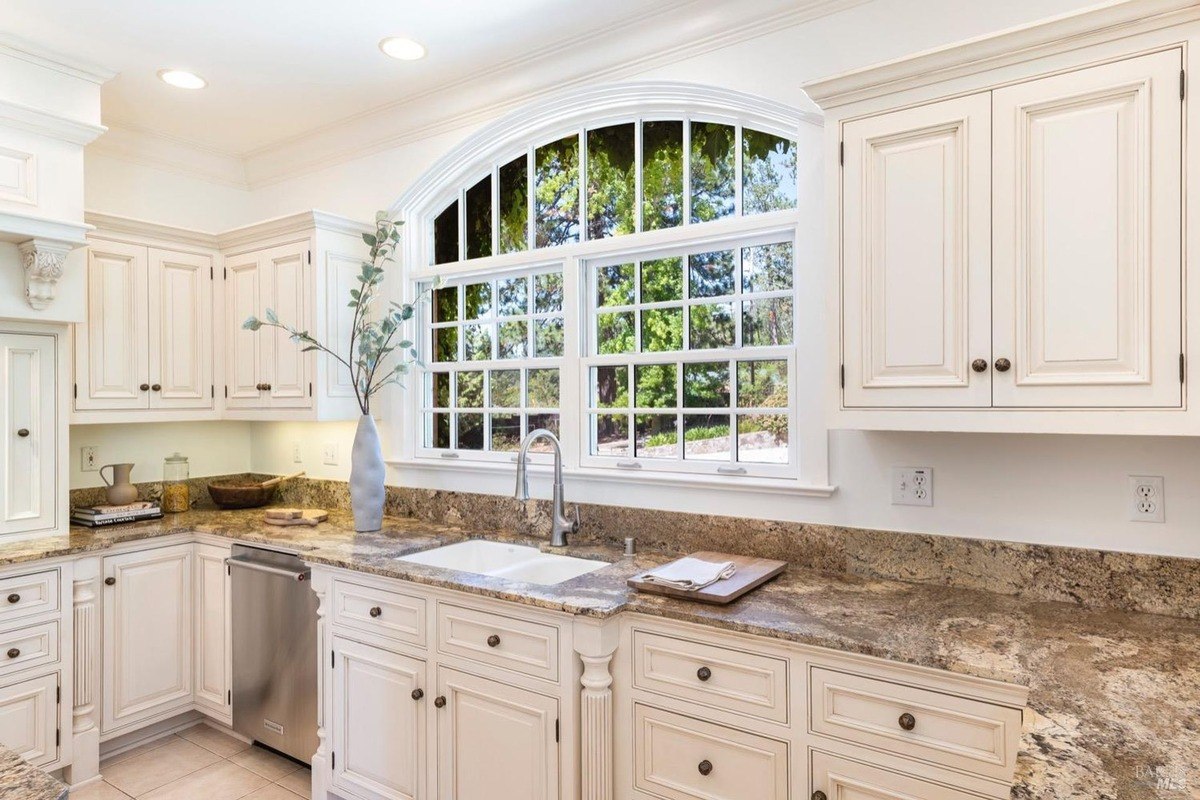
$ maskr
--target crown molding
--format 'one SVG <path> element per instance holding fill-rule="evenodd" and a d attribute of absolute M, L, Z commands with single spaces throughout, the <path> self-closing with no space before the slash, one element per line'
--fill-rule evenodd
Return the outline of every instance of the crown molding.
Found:
<path fill-rule="evenodd" d="M 802 87 L 811 99 L 825 110 L 976 74 L 1013 64 L 1071 51 L 1114 38 L 1133 35 L 1200 19 L 1200 5 L 1193 0 L 1114 0 L 1103 4 L 897 59 L 806 83 Z"/>
<path fill-rule="evenodd" d="M 11 127 L 78 145 L 86 145 L 95 140 L 107 130 L 104 126 L 87 123 L 15 102 L 0 99 L 0 125 Z"/>
<path fill-rule="evenodd" d="M 88 146 L 88 152 L 160 170 L 245 190 L 249 189 L 243 159 L 237 155 L 201 146 L 195 143 L 136 128 L 115 125 Z"/>
<path fill-rule="evenodd" d="M 0 33 L 0 53 L 57 72 L 97 84 L 103 84 L 117 75 L 116 71 L 56 52 L 9 34 Z"/>
<path fill-rule="evenodd" d="M 218 234 L 202 232 L 135 218 L 123 217 L 102 212 L 87 210 L 85 214 L 85 221 L 94 227 L 93 235 L 106 238 L 127 236 L 139 239 L 155 239 L 182 245 L 190 245 L 206 249 L 218 249 Z"/>
<path fill-rule="evenodd" d="M 86 223 L 0 211 L 0 241 L 20 244 L 33 239 L 57 242 L 73 246 L 81 246 L 87 243 L 86 234 L 92 230 L 92 226 Z"/>
<path fill-rule="evenodd" d="M 229 250 L 259 243 L 267 239 L 304 233 L 314 230 L 320 230 L 357 236 L 375 231 L 375 226 L 315 209 L 278 217 L 216 234 L 217 244 L 221 250 Z"/>

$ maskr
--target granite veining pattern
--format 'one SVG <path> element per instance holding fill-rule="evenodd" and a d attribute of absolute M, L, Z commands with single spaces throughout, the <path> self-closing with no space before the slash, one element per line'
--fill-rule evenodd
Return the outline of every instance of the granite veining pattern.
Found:
<path fill-rule="evenodd" d="M 396 561 L 397 556 L 476 536 L 464 523 L 469 518 L 489 520 L 486 537 L 545 544 L 518 521 L 522 518 L 535 528 L 542 509 L 532 502 L 489 516 L 467 512 L 426 514 L 439 520 L 389 516 L 382 532 L 356 535 L 347 512 L 332 510 L 329 521 L 313 528 L 273 528 L 262 523 L 260 511 L 229 512 L 198 510 L 155 521 L 95 531 L 72 529 L 70 536 L 0 545 L 0 565 L 104 548 L 119 542 L 193 531 L 294 549 L 307 561 L 463 591 L 570 613 L 601 617 L 631 611 L 1027 685 L 1030 692 L 1013 795 L 1014 800 L 1159 798 L 1200 799 L 1200 621 L 963 587 L 814 570 L 802 559 L 780 578 L 728 606 L 710 606 L 633 592 L 624 585 L 627 576 L 673 556 L 671 546 L 625 559 L 607 536 L 580 536 L 568 552 L 609 561 L 611 566 L 554 586 L 539 586 Z M 655 530 L 637 529 L 640 541 L 655 540 Z M 315 505 L 333 507 L 339 498 L 331 494 Z M 735 552 L 739 539 L 721 537 Z M 397 501 L 390 510 L 407 510 Z"/>
<path fill-rule="evenodd" d="M 56 800 L 67 797 L 68 787 L 61 782 L 41 770 L 26 763 L 14 752 L 0 745 L 0 800 Z"/>

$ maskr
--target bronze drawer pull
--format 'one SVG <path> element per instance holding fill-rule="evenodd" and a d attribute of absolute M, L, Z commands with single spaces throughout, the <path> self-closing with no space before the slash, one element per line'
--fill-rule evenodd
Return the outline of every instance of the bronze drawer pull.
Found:
<path fill-rule="evenodd" d="M 915 728 L 916 720 L 912 714 L 905 712 L 899 718 L 898 723 L 900 728 L 906 731 L 911 731 Z"/>
<path fill-rule="evenodd" d="M 104 579 L 104 583 L 108 586 L 113 586 L 116 582 L 116 578 L 111 576 Z"/>
<path fill-rule="evenodd" d="M 697 677 L 700 681 L 705 682 L 711 678 L 712 674 L 711 670 L 706 666 L 702 666 L 697 671 Z"/>
<path fill-rule="evenodd" d="M 411 696 L 414 701 L 418 701 L 422 699 L 424 695 L 423 689 L 417 688 L 411 692 Z"/>
<path fill-rule="evenodd" d="M 20 650 L 14 647 L 7 651 L 7 655 L 9 659 L 15 659 L 21 655 Z"/>
<path fill-rule="evenodd" d="M 499 646 L 501 641 L 499 636 L 496 634 L 492 634 L 487 638 L 486 642 L 488 646 L 494 648 Z"/>
<path fill-rule="evenodd" d="M 443 696 L 439 696 L 435 699 L 434 704 L 436 708 L 443 708 L 446 704 L 446 698 Z"/>
<path fill-rule="evenodd" d="M 373 618 L 377 618 L 381 616 L 383 610 L 377 606 L 373 607 L 369 610 L 369 616 Z"/>
<path fill-rule="evenodd" d="M 820 790 L 815 790 L 811 796 L 811 800 L 827 800 L 827 796 L 824 792 Z"/>
<path fill-rule="evenodd" d="M 23 438 L 28 437 L 30 432 L 28 428 L 21 428 L 17 430 L 17 436 Z"/>
<path fill-rule="evenodd" d="M 705 759 L 698 764 L 698 770 L 701 775 L 708 776 L 713 770 L 713 765 L 709 760 Z"/>
<path fill-rule="evenodd" d="M 7 596 L 8 603 L 13 604 L 19 603 L 21 599 L 21 595 L 17 593 L 12 593 Z"/>

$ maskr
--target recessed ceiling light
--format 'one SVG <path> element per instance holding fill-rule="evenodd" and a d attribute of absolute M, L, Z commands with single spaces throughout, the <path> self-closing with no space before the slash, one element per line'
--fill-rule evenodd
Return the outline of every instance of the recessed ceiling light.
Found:
<path fill-rule="evenodd" d="M 410 39 L 399 37 L 389 37 L 380 41 L 379 46 L 382 52 L 393 58 L 411 61 L 423 58 L 427 53 L 424 46 Z"/>
<path fill-rule="evenodd" d="M 166 83 L 177 88 L 192 89 L 200 89 L 207 86 L 207 82 L 201 77 L 191 72 L 178 69 L 164 69 L 157 72 L 159 78 Z"/>

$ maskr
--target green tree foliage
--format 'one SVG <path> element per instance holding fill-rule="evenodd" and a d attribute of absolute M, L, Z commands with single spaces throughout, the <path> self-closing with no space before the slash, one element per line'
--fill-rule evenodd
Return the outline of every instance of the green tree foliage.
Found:
<path fill-rule="evenodd" d="M 795 207 L 797 202 L 797 151 L 796 142 L 761 132 L 743 129 L 743 207 L 745 215 Z"/>
<path fill-rule="evenodd" d="M 543 146 L 536 150 L 535 171 L 535 232 L 536 246 L 540 248 L 579 241 L 579 137 L 575 135 Z"/>
<path fill-rule="evenodd" d="M 691 128 L 691 219 L 693 223 L 712 221 L 733 214 L 735 203 L 735 167 L 734 144 L 736 132 L 734 127 L 715 123 L 693 122 Z"/>
<path fill-rule="evenodd" d="M 643 230 L 653 230 L 680 226 L 683 222 L 683 127 L 680 121 L 651 121 L 643 123 Z"/>
<path fill-rule="evenodd" d="M 636 193 L 634 125 L 631 123 L 592 130 L 587 133 L 588 215 L 588 238 L 593 239 L 605 238 L 634 232 Z"/>

